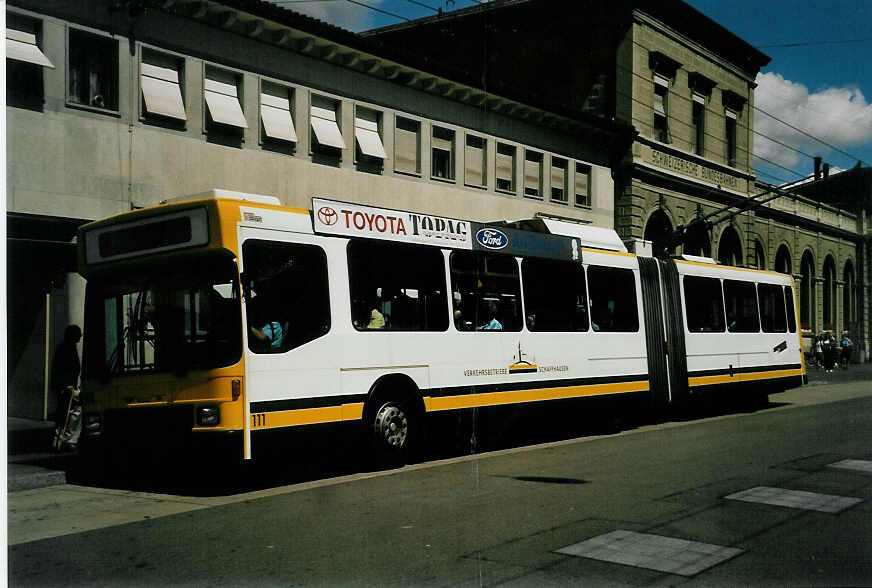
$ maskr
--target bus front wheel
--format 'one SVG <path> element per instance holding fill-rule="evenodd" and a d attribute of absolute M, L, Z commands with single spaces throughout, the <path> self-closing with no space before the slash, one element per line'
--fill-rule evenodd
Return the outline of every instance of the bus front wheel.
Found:
<path fill-rule="evenodd" d="M 376 457 L 387 462 L 391 466 L 403 465 L 408 458 L 416 436 L 417 419 L 411 402 L 392 399 L 381 402 L 372 417 L 371 426 Z"/>

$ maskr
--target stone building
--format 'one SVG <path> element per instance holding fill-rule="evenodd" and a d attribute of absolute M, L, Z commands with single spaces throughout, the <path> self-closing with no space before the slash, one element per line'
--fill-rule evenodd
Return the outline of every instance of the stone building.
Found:
<path fill-rule="evenodd" d="M 245 0 L 14 0 L 7 3 L 7 252 L 9 295 L 8 414 L 36 418 L 51 413 L 52 394 L 47 394 L 46 366 L 66 324 L 82 322 L 84 284 L 76 274 L 71 239 L 81 223 L 183 195 L 218 188 L 278 196 L 284 204 L 307 207 L 315 196 L 480 220 L 515 219 L 547 214 L 608 227 L 614 223 L 612 166 L 633 138 L 630 125 L 564 108 L 543 108 L 504 88 L 490 88 L 467 72 L 411 55 L 404 49 L 360 36 L 265 2 Z"/>
<path fill-rule="evenodd" d="M 431 59 L 467 69 L 491 87 L 513 86 L 521 99 L 549 108 L 561 104 L 598 117 L 631 124 L 639 134 L 615 166 L 615 226 L 630 248 L 662 255 L 675 229 L 689 226 L 684 239 L 669 253 L 701 255 L 727 264 L 792 273 L 800 286 L 803 329 L 807 347 L 820 332 L 854 328 L 868 350 L 868 321 L 862 322 L 863 290 L 859 269 L 859 247 L 868 226 L 854 207 L 837 202 L 819 201 L 758 182 L 754 170 L 754 93 L 756 75 L 771 58 L 680 0 L 629 0 L 606 3 L 590 0 L 561 4 L 559 11 L 543 0 L 496 1 L 459 11 L 404 23 L 365 33 L 411 50 L 427 51 Z M 750 204 L 771 194 L 780 196 L 759 207 Z"/>

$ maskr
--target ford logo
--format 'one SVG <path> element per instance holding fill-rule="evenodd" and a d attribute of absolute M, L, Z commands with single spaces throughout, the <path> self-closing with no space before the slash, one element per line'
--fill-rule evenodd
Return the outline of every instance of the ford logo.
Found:
<path fill-rule="evenodd" d="M 476 240 L 479 244 L 488 249 L 496 250 L 505 248 L 508 244 L 508 237 L 502 231 L 491 228 L 484 228 L 476 232 Z"/>

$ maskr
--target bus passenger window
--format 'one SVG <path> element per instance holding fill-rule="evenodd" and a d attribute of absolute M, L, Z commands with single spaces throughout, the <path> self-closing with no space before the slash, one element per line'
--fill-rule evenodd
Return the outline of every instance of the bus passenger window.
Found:
<path fill-rule="evenodd" d="M 628 269 L 594 266 L 590 266 L 587 270 L 590 305 L 591 327 L 594 331 L 607 332 L 637 332 L 639 328 L 639 322 L 636 292 L 636 281 L 633 271 Z"/>
<path fill-rule="evenodd" d="M 584 271 L 582 264 L 569 261 L 562 261 L 534 258 L 523 259 L 522 268 L 524 287 L 524 298 L 527 328 L 535 332 L 568 332 L 587 331 L 589 324 L 587 306 L 587 296 Z"/>
<path fill-rule="evenodd" d="M 448 327 L 448 307 L 445 284 L 444 261 L 441 250 L 436 248 L 385 241 L 354 240 L 350 242 L 347 249 L 353 326 L 358 330 L 367 331 L 379 330 L 406 331 L 445 331 Z"/>
<path fill-rule="evenodd" d="M 521 310 L 520 282 L 517 261 L 513 256 L 459 251 L 453 251 L 450 257 L 450 261 L 455 328 L 462 331 L 488 331 L 493 330 L 520 331 L 522 323 Z"/>
<path fill-rule="evenodd" d="M 758 291 L 760 306 L 762 332 L 779 333 L 786 333 L 787 327 L 783 290 L 780 286 L 768 284 L 758 284 Z"/>
<path fill-rule="evenodd" d="M 330 315 L 326 255 L 319 246 L 259 240 L 247 240 L 243 245 L 243 267 L 251 286 L 251 292 L 246 301 L 246 307 L 249 348 L 256 353 L 280 353 L 298 347 L 327 333 L 330 327 Z"/>
<path fill-rule="evenodd" d="M 787 319 L 788 329 L 790 333 L 796 333 L 796 319 L 794 303 L 794 290 L 789 286 L 784 286 L 784 296 L 787 315 Z"/>
<path fill-rule="evenodd" d="M 694 276 L 685 276 L 683 280 L 685 313 L 687 318 L 687 330 L 692 333 L 715 332 L 724 332 L 725 328 L 724 311 L 720 279 Z"/>
<path fill-rule="evenodd" d="M 724 292 L 727 320 L 727 325 L 729 332 L 759 332 L 760 326 L 755 284 L 749 282 L 724 280 Z"/>

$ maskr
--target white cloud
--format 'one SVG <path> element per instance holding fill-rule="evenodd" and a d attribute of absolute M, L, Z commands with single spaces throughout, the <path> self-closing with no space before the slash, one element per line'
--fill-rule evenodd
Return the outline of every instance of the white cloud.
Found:
<path fill-rule="evenodd" d="M 280 6 L 315 18 L 339 27 L 356 32 L 372 28 L 378 13 L 371 9 L 355 4 L 341 0 L 320 0 L 322 1 L 284 3 L 275 2 Z M 384 0 L 365 0 L 367 5 L 378 8 Z"/>
<path fill-rule="evenodd" d="M 836 147 L 843 148 L 861 145 L 872 141 L 872 106 L 859 89 L 853 87 L 827 88 L 811 94 L 805 85 L 786 80 L 778 73 L 760 73 L 756 80 L 755 104 L 757 108 L 773 115 L 795 127 Z M 811 155 L 824 155 L 831 149 L 761 112 L 755 110 L 754 128 L 757 132 Z M 810 167 L 805 157 L 759 135 L 755 135 L 754 146 L 755 154 L 784 166 L 793 167 L 800 163 Z"/>

